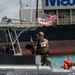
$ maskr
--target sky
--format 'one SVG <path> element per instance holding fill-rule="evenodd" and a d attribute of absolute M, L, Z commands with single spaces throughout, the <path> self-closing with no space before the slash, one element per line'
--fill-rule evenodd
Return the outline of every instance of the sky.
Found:
<path fill-rule="evenodd" d="M 1 21 L 2 17 L 7 16 L 8 18 L 19 19 L 19 13 L 20 5 L 19 0 L 1 0 L 0 3 L 0 19 Z M 21 0 L 21 1 L 23 4 L 23 6 L 30 5 L 31 5 L 31 2 L 32 0 Z M 36 4 L 36 0 L 33 0 L 33 2 L 34 3 L 33 5 L 35 8 Z M 39 0 L 39 6 L 41 6 L 41 0 Z"/>

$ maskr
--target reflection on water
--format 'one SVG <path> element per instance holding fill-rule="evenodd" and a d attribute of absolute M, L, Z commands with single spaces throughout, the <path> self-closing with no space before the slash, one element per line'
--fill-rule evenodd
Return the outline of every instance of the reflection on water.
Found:
<path fill-rule="evenodd" d="M 60 68 L 61 65 L 62 67 L 64 59 L 68 57 L 69 55 L 54 55 L 55 56 L 50 56 L 50 58 L 52 65 L 53 68 Z M 75 63 L 75 55 L 71 55 L 70 54 L 71 58 L 71 61 L 74 61 Z"/>

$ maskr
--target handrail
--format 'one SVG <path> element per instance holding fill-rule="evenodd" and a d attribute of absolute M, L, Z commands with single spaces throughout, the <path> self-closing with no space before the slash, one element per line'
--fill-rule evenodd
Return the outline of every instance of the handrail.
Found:
<path fill-rule="evenodd" d="M 36 24 L 36 22 L 11 22 L 13 23 L 8 23 L 11 24 Z M 6 23 L 0 22 L 0 24 L 8 24 Z M 38 24 L 39 24 L 39 23 L 38 22 Z"/>

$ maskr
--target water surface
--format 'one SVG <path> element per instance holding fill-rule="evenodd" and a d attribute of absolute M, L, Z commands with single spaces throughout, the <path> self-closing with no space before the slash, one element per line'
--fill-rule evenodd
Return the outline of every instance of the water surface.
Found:
<path fill-rule="evenodd" d="M 70 55 L 55 55 L 54 56 L 50 56 L 50 58 L 52 65 L 53 68 L 61 68 L 59 67 L 63 65 L 63 63 L 64 59 L 68 57 Z M 70 54 L 71 58 L 71 61 L 75 62 L 75 55 L 71 55 Z"/>

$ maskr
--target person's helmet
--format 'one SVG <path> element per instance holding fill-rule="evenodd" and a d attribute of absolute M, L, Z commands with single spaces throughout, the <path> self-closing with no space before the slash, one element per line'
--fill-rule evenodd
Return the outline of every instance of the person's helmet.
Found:
<path fill-rule="evenodd" d="M 43 32 L 39 32 L 38 35 L 39 36 L 44 36 L 44 33 Z"/>

